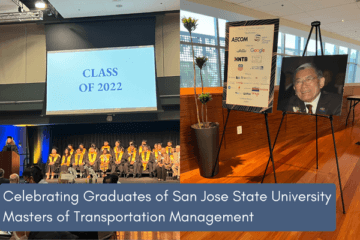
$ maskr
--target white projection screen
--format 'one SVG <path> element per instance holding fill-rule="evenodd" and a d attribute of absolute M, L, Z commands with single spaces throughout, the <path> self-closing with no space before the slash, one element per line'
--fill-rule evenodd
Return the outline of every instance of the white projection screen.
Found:
<path fill-rule="evenodd" d="M 46 115 L 94 114 L 99 113 L 136 112 L 153 111 L 157 111 L 156 73 L 155 66 L 155 53 L 153 45 L 145 46 L 93 49 L 74 50 L 66 51 L 47 51 L 47 58 L 46 106 Z"/>

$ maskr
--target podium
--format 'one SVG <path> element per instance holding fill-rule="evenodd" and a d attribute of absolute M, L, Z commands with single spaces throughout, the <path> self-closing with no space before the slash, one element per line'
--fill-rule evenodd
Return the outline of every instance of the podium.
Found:
<path fill-rule="evenodd" d="M 4 169 L 5 172 L 4 177 L 5 178 L 9 179 L 9 178 L 12 173 L 16 173 L 19 174 L 20 164 L 20 157 L 16 152 L 12 151 L 7 151 L 3 152 L 0 152 L 0 168 Z"/>

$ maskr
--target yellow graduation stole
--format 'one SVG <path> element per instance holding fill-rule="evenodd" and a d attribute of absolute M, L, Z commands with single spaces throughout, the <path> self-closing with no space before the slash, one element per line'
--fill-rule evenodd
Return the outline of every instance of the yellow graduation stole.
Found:
<path fill-rule="evenodd" d="M 76 154 L 75 157 L 75 165 L 78 165 L 82 164 L 83 160 L 83 154 Z M 80 155 L 80 160 L 79 158 Z"/>
<path fill-rule="evenodd" d="M 155 157 L 157 160 L 159 153 L 157 150 L 154 150 Z"/>
<path fill-rule="evenodd" d="M 135 147 L 132 154 L 129 147 L 128 149 L 128 154 L 130 155 L 128 159 L 130 163 L 130 164 L 134 162 L 135 162 L 136 155 L 136 151 Z"/>
<path fill-rule="evenodd" d="M 62 158 L 62 161 L 61 166 L 67 165 L 65 166 L 70 166 L 71 160 L 70 162 L 71 158 L 71 155 L 70 155 L 66 158 L 65 154 Z"/>
<path fill-rule="evenodd" d="M 167 154 L 172 153 L 172 147 L 166 147 L 166 152 Z"/>
<path fill-rule="evenodd" d="M 174 158 L 173 154 L 170 155 L 171 162 L 173 162 Z"/>
<path fill-rule="evenodd" d="M 93 154 L 90 153 L 88 154 L 89 160 L 91 163 L 94 163 L 96 159 L 97 155 L 97 154 L 95 151 Z M 91 156 L 92 154 L 93 156 Z"/>
<path fill-rule="evenodd" d="M 120 164 L 120 162 L 122 158 L 124 152 L 123 151 L 119 151 L 121 152 L 115 153 L 116 163 L 116 164 Z"/>
<path fill-rule="evenodd" d="M 150 151 L 147 151 L 147 154 L 146 159 L 144 158 L 145 152 L 143 152 L 141 153 L 142 157 L 142 161 L 143 169 L 146 170 L 146 166 L 149 160 L 151 153 Z"/>
<path fill-rule="evenodd" d="M 101 152 L 102 151 L 105 149 L 107 149 L 110 153 L 110 146 L 104 146 L 101 148 Z"/>
<path fill-rule="evenodd" d="M 139 148 L 139 153 L 140 155 L 143 151 L 143 148 L 142 144 Z"/>
<path fill-rule="evenodd" d="M 51 153 L 49 157 L 50 163 L 55 162 L 56 162 L 58 158 L 60 155 L 58 154 L 57 153 L 54 157 Z"/>
<path fill-rule="evenodd" d="M 103 171 L 106 171 L 108 169 L 110 158 L 111 155 L 109 154 L 105 154 L 107 155 L 101 155 L 100 157 L 101 161 L 101 166 L 100 166 Z M 105 162 L 105 157 L 106 156 L 106 157 L 107 158 Z"/>
<path fill-rule="evenodd" d="M 84 148 L 81 154 L 84 155 L 86 151 L 86 149 Z"/>

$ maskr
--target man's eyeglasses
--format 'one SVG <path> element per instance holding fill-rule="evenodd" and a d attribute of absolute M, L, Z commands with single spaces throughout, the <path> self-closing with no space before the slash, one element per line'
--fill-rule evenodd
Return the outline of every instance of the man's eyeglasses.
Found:
<path fill-rule="evenodd" d="M 316 79 L 318 78 L 311 76 L 309 76 L 301 80 L 300 79 L 295 81 L 295 85 L 298 86 L 302 85 L 303 83 L 307 84 L 307 85 L 311 83 Z"/>

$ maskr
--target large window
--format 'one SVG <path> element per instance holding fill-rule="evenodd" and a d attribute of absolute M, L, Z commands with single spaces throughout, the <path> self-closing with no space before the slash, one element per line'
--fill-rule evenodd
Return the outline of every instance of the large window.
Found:
<path fill-rule="evenodd" d="M 190 17 L 198 19 L 198 26 L 192 35 L 194 46 L 195 57 L 200 56 L 205 56 L 209 58 L 207 66 L 203 68 L 202 73 L 205 87 L 218 87 L 223 86 L 224 78 L 225 56 L 225 42 L 226 20 L 181 10 L 181 17 Z M 298 56 L 302 56 L 307 42 L 307 38 L 302 37 L 291 34 L 279 32 L 277 57 L 276 80 L 276 84 L 279 85 L 281 71 L 282 59 L 285 57 Z M 358 50 L 353 49 L 325 42 L 322 44 L 324 55 L 349 54 L 348 67 L 346 75 L 346 83 L 360 83 L 360 55 Z M 181 74 L 181 87 L 193 87 L 193 70 L 192 55 L 190 41 L 190 37 L 188 32 L 181 23 L 180 32 L 181 50 L 180 54 Z M 307 47 L 306 56 L 315 56 L 316 40 L 310 39 Z M 197 87 L 201 87 L 200 75 L 199 67 L 196 67 Z M 320 41 L 318 41 L 318 55 L 321 55 Z"/>

